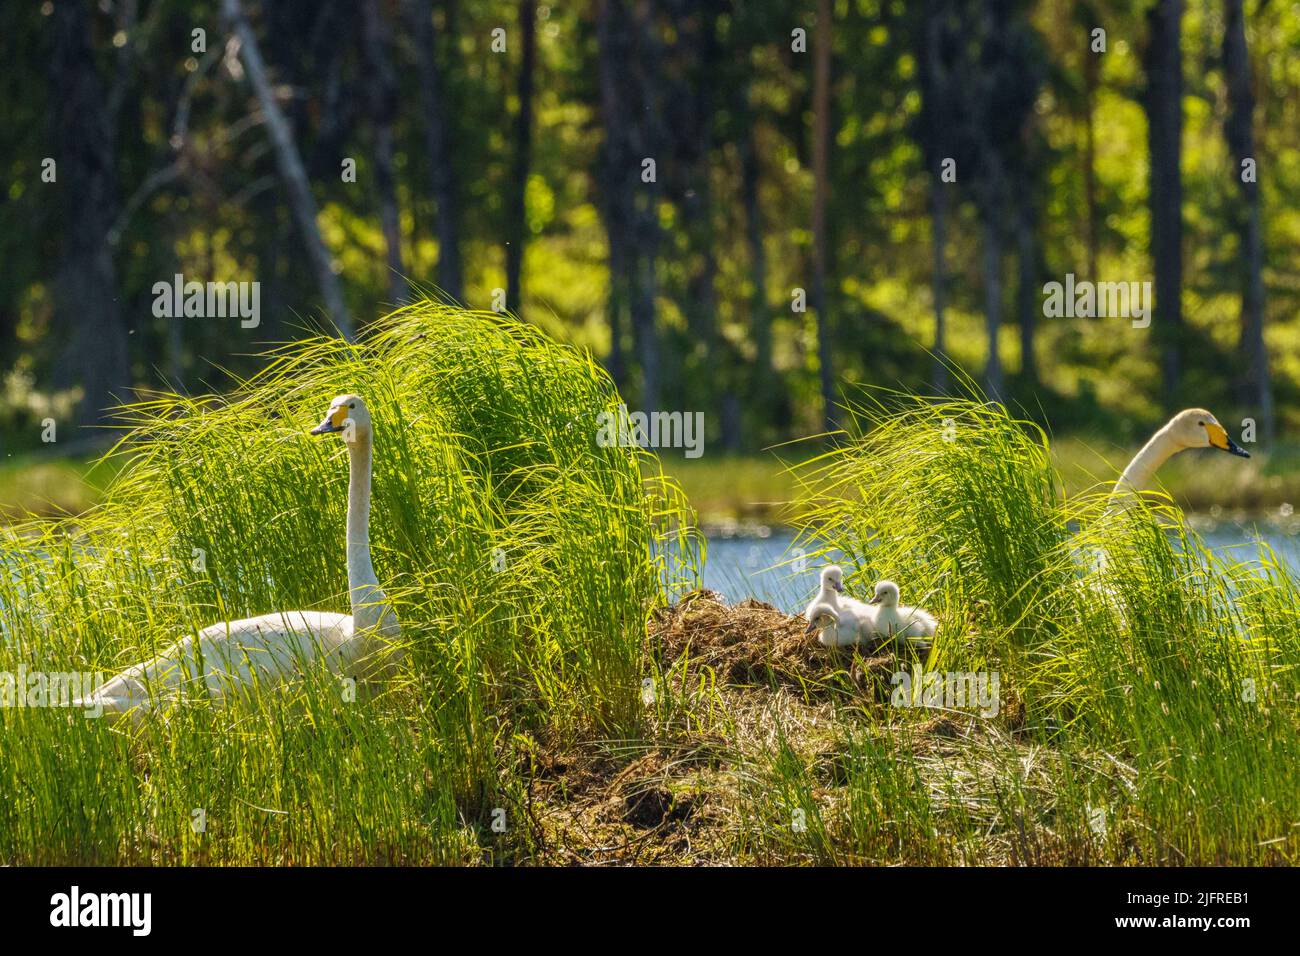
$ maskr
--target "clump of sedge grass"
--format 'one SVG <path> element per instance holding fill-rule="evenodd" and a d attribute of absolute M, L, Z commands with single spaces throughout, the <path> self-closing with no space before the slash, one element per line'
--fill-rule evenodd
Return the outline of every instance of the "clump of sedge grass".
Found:
<path fill-rule="evenodd" d="M 0 709 L 0 862 L 444 862 L 479 853 L 508 855 L 525 834 L 512 783 L 498 774 L 497 752 L 511 734 L 540 730 L 558 738 L 638 732 L 645 620 L 661 597 L 667 550 L 664 529 L 686 534 L 692 519 L 671 481 L 646 488 L 641 449 L 598 445 L 598 416 L 621 402 L 605 372 L 590 359 L 511 319 L 421 302 L 386 317 L 359 346 L 322 338 L 284 348 L 229 397 L 156 395 L 122 410 L 133 431 L 114 453 L 128 462 L 102 504 L 82 519 L 7 528 L 0 544 L 0 671 L 111 671 L 154 655 L 178 637 L 215 621 L 286 609 L 347 610 L 344 538 L 348 470 L 342 443 L 307 436 L 333 394 L 356 391 L 368 400 L 376 430 L 371 538 L 376 568 L 401 620 L 410 666 L 376 698 L 352 700 L 329 679 L 223 711 L 197 705 L 132 741 L 70 710 Z M 499 811 L 506 814 L 506 836 L 491 828 Z"/>
<path fill-rule="evenodd" d="M 1112 507 L 1104 492 L 1066 500 L 1042 431 L 1010 417 L 1002 407 L 977 401 L 930 402 L 889 395 L 868 397 L 855 409 L 851 438 L 803 470 L 803 480 L 822 507 L 802 527 L 802 542 L 822 553 L 842 553 L 850 592 L 868 593 L 874 580 L 889 577 L 903 584 L 905 600 L 935 610 L 942 624 L 926 668 L 942 671 L 996 671 L 1004 704 L 993 722 L 1017 747 L 1032 742 L 1056 753 L 1059 785 L 1077 798 L 1035 800 L 1030 812 L 1079 838 L 1053 842 L 1052 856 L 1078 862 L 1281 862 L 1300 857 L 1294 826 L 1300 804 L 1290 768 L 1300 744 L 1296 675 L 1300 659 L 1300 620 L 1296 573 L 1263 548 L 1259 560 L 1235 561 L 1215 555 L 1187 528 L 1178 510 L 1159 495 L 1126 509 Z M 1026 824 L 1021 820 L 1001 819 L 992 825 L 1010 834 Z M 931 717 L 931 713 L 896 714 L 906 724 Z M 1004 787 L 998 801 L 1009 810 L 1018 804 Z"/>

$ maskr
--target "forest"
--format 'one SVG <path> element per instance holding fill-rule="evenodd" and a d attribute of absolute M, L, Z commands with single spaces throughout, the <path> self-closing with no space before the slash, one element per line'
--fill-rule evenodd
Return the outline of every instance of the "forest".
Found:
<path fill-rule="evenodd" d="M 634 409 L 703 412 L 708 453 L 751 452 L 835 425 L 844 382 L 945 394 L 965 381 L 1059 433 L 1090 429 L 1130 442 L 1179 406 L 1210 406 L 1224 422 L 1252 421 L 1263 443 L 1294 427 L 1300 344 L 1295 272 L 1300 214 L 1289 200 L 1300 185 L 1300 15 L 1286 3 L 1070 0 L 805 0 L 600 0 L 571 4 L 451 0 L 48 1 L 5 5 L 0 250 L 0 441 L 9 454 L 48 447 L 51 421 L 64 451 L 104 442 L 112 406 L 154 389 L 207 394 L 260 367 L 265 349 L 325 329 L 352 340 L 392 307 L 425 292 L 480 311 L 507 311 L 598 358 Z M 1131 319 L 1051 302 L 1050 284 L 1133 290 L 1148 311 Z M 183 309 L 191 284 L 243 291 L 243 309 Z"/>

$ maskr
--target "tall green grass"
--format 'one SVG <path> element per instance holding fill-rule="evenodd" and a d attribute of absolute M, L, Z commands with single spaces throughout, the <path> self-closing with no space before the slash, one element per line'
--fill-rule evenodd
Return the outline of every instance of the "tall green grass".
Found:
<path fill-rule="evenodd" d="M 115 452 L 128 463 L 100 506 L 76 522 L 26 523 L 0 532 L 0 670 L 115 671 L 214 621 L 285 609 L 347 610 L 344 546 L 347 470 L 343 444 L 307 436 L 333 394 L 356 391 L 371 407 L 376 433 L 371 537 L 377 574 L 395 604 L 410 655 L 402 677 L 379 694 L 354 701 L 327 679 L 226 710 L 197 707 L 131 738 L 69 709 L 0 709 L 0 862 L 188 862 L 241 863 L 426 862 L 513 858 L 529 846 L 518 782 L 501 772 L 523 740 L 636 735 L 644 718 L 639 696 L 646 615 L 663 594 L 663 577 L 692 571 L 669 561 L 690 549 L 665 547 L 665 536 L 689 534 L 691 516 L 672 482 L 644 483 L 642 450 L 597 445 L 597 416 L 621 401 L 605 373 L 591 360 L 512 320 L 421 302 L 383 319 L 360 346 L 322 338 L 279 350 L 263 371 L 226 397 L 157 395 L 123 410 L 132 434 Z"/>
<path fill-rule="evenodd" d="M 802 529 L 803 542 L 826 553 L 843 551 L 850 593 L 867 593 L 877 578 L 899 580 L 904 600 L 936 611 L 942 623 L 928 666 L 940 671 L 998 671 L 1001 680 L 1002 714 L 975 732 L 999 740 L 964 789 L 972 796 L 996 781 L 1000 785 L 989 833 L 1002 832 L 1014 859 L 1031 857 L 1023 811 L 1007 816 L 1015 805 L 1027 806 L 1031 825 L 1051 834 L 1049 858 L 1081 862 L 1213 863 L 1294 862 L 1300 857 L 1300 793 L 1293 770 L 1300 747 L 1300 580 L 1265 548 L 1253 559 L 1234 561 L 1216 556 L 1187 528 L 1176 508 L 1158 495 L 1130 509 L 1110 509 L 1104 492 L 1065 499 L 1042 432 L 991 404 L 967 401 L 935 403 L 886 394 L 855 407 L 854 437 L 805 468 L 801 478 L 822 505 Z M 1024 804 L 1024 776 L 1015 765 L 1035 747 L 1046 748 L 1057 784 Z M 936 807 L 952 804 L 936 783 L 955 770 L 949 762 L 928 768 Z M 906 725 L 934 717 L 934 711 L 893 710 L 891 719 Z M 847 834 L 875 832 L 850 807 L 844 825 Z M 789 759 L 772 757 L 772 768 L 790 767 Z"/>
<path fill-rule="evenodd" d="M 662 673 L 646 640 L 647 614 L 689 580 L 701 550 L 680 492 L 642 451 L 597 445 L 598 416 L 620 400 L 593 362 L 509 320 L 422 303 L 390 316 L 358 347 L 322 339 L 283 350 L 229 398 L 157 396 L 125 411 L 135 429 L 116 455 L 126 463 L 103 504 L 77 521 L 32 522 L 0 532 L 0 670 L 116 670 L 213 621 L 278 609 L 347 608 L 343 534 L 347 473 L 342 443 L 306 436 L 331 396 L 348 390 L 365 395 L 377 427 L 372 535 L 377 573 L 396 606 L 409 652 L 400 678 L 355 699 L 327 675 L 223 709 L 194 705 L 130 734 L 65 708 L 0 709 L 0 863 L 414 863 L 548 860 L 556 834 L 536 820 L 536 768 L 557 755 L 603 753 L 613 782 L 635 754 L 669 754 L 655 772 L 700 810 L 685 824 L 713 859 L 775 863 L 1296 863 L 1300 798 L 1293 773 L 1300 748 L 1300 578 L 1266 550 L 1239 562 L 1209 553 L 1166 498 L 1115 511 L 1102 490 L 1067 498 L 1044 433 L 991 403 L 866 396 L 844 442 L 798 471 L 805 510 L 800 545 L 846 565 L 850 594 L 888 576 L 942 621 L 926 668 L 998 673 L 1001 711 L 993 717 L 893 706 L 845 672 L 830 675 L 818 694 L 786 686 L 734 687 L 681 661 Z M 597 834 L 618 791 L 579 777 L 549 791 L 597 803 Z M 642 699 L 642 678 L 654 675 L 658 698 Z"/>

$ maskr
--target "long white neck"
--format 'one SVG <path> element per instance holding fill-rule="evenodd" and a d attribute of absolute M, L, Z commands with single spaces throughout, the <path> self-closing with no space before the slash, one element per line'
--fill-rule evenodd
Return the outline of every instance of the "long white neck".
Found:
<path fill-rule="evenodd" d="M 1112 496 L 1112 501 L 1121 496 L 1139 492 L 1149 486 L 1158 468 L 1166 461 L 1182 449 L 1166 426 L 1157 431 L 1126 467 L 1119 480 Z"/>
<path fill-rule="evenodd" d="M 838 592 L 828 585 L 823 585 L 820 591 L 816 603 L 825 604 L 838 612 L 839 606 Z"/>
<path fill-rule="evenodd" d="M 346 555 L 351 606 L 356 629 L 377 627 L 388 609 L 385 595 L 380 588 L 372 564 L 369 539 L 369 524 L 372 466 L 372 443 L 370 437 L 357 435 L 354 441 L 348 443 L 349 461 L 349 481 L 346 538 Z"/>

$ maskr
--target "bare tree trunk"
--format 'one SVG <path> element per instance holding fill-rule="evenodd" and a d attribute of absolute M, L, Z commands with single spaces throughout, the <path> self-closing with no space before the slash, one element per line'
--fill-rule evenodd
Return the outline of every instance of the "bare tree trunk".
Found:
<path fill-rule="evenodd" d="M 408 0 L 408 12 L 416 48 L 416 66 L 425 117 L 425 140 L 431 172 L 431 187 L 437 211 L 438 285 L 451 300 L 461 301 L 463 294 L 463 275 L 460 252 L 456 178 L 450 147 L 450 125 L 433 24 L 433 6 L 431 0 Z"/>
<path fill-rule="evenodd" d="M 813 93 L 814 131 L 813 152 L 814 196 L 812 218 L 814 273 L 813 305 L 817 321 L 818 351 L 824 429 L 829 432 L 835 430 L 834 397 L 834 379 L 831 344 L 831 321 L 827 311 L 826 280 L 826 209 L 828 189 L 828 159 L 830 134 L 829 93 L 831 58 L 832 14 L 829 0 L 818 0 Z"/>
<path fill-rule="evenodd" d="M 627 309 L 628 291 L 625 277 L 627 269 L 625 259 L 626 242 L 620 239 L 616 241 L 613 237 L 615 232 L 625 233 L 625 227 L 615 225 L 607 220 L 607 232 L 610 236 L 608 257 L 610 277 L 610 285 L 607 308 L 610 342 L 606 367 L 617 389 L 621 392 L 627 387 L 627 360 L 624 349 L 625 322 L 624 317 Z"/>
<path fill-rule="evenodd" d="M 601 188 L 602 198 L 601 208 L 608 242 L 609 292 L 607 311 L 610 339 L 607 369 L 621 393 L 627 387 L 627 366 L 623 343 L 624 315 L 629 299 L 631 200 L 631 157 L 623 127 L 625 115 L 622 75 L 629 52 L 626 47 L 626 31 L 617 21 L 618 16 L 610 0 L 601 0 L 597 8 L 597 47 L 601 119 L 605 134 L 602 150 Z"/>
<path fill-rule="evenodd" d="M 636 205 L 634 232 L 635 255 L 632 265 L 630 314 L 634 341 L 642 377 L 641 400 L 643 409 L 660 410 L 661 374 L 658 335 L 655 322 L 656 314 L 657 280 L 656 268 L 659 231 L 655 198 L 652 194 L 640 197 Z"/>
<path fill-rule="evenodd" d="M 522 57 L 517 87 L 519 102 L 519 112 L 516 118 L 516 144 L 507 218 L 506 275 L 507 305 L 517 314 L 521 312 L 523 296 L 522 277 L 524 250 L 527 233 L 525 200 L 527 181 L 531 164 L 532 110 L 535 62 L 536 0 L 521 0 L 519 13 L 521 34 Z"/>
<path fill-rule="evenodd" d="M 385 238 L 389 294 L 394 305 L 402 300 L 407 291 L 401 250 L 400 215 L 396 187 L 393 124 L 397 103 L 397 84 L 389 56 L 390 32 L 379 6 L 379 0 L 364 0 L 361 10 L 366 63 L 369 73 L 369 97 L 371 117 L 375 132 L 375 152 L 376 186 L 379 200 L 381 229 Z"/>
<path fill-rule="evenodd" d="M 658 180 L 645 182 L 640 175 L 642 160 L 653 158 L 665 140 L 655 120 L 663 106 L 655 97 L 660 86 L 653 10 L 643 4 L 630 11 L 620 0 L 601 0 L 597 8 L 598 49 L 602 116 L 605 128 L 604 153 L 607 232 L 610 244 L 611 282 L 611 340 L 618 343 L 617 314 L 620 278 L 626 290 L 633 348 L 641 375 L 640 405 L 647 410 L 658 410 L 662 384 L 658 332 L 656 324 L 658 221 Z M 622 358 L 612 350 L 611 358 Z"/>
<path fill-rule="evenodd" d="M 702 344 L 704 367 L 717 371 L 702 383 L 707 407 L 711 413 L 716 407 L 721 430 L 720 439 L 724 451 L 736 451 L 740 444 L 740 402 L 736 390 L 737 362 L 720 335 L 716 291 L 718 267 L 713 212 L 713 193 L 710 181 L 710 160 L 714 144 L 713 127 L 716 105 L 714 85 L 710 80 L 722 71 L 717 21 L 721 5 L 715 0 L 696 2 L 696 27 L 690 38 L 692 61 L 684 74 L 687 83 L 693 81 L 694 90 L 683 90 L 678 99 L 690 118 L 680 126 L 674 124 L 679 149 L 683 154 L 691 184 L 681 191 L 682 226 L 692 249 L 698 254 L 700 264 L 687 283 L 685 310 L 696 341 Z"/>
<path fill-rule="evenodd" d="M 1162 398 L 1167 411 L 1173 411 L 1178 403 L 1177 389 L 1181 373 L 1180 339 L 1183 327 L 1181 303 L 1182 278 L 1181 155 L 1183 79 L 1180 41 L 1183 0 L 1157 0 L 1148 11 L 1149 35 L 1146 62 L 1147 81 L 1146 102 L 1150 163 L 1151 246 L 1154 265 L 1155 306 L 1155 330 L 1160 349 L 1162 373 Z"/>
<path fill-rule="evenodd" d="M 933 387 L 938 394 L 945 394 L 951 386 L 951 373 L 947 363 L 945 318 L 947 277 L 946 268 L 946 242 L 947 194 L 944 184 L 935 173 L 930 182 L 932 253 L 931 289 L 935 321 L 934 347 L 935 361 L 932 378 Z"/>
<path fill-rule="evenodd" d="M 946 17 L 951 13 L 946 3 L 935 2 L 926 6 L 919 27 L 917 58 L 922 100 L 921 146 L 925 163 L 930 175 L 930 192 L 932 255 L 931 288 L 935 319 L 933 387 L 937 394 L 946 394 L 951 384 L 951 374 L 946 357 L 946 230 L 949 196 L 942 175 L 942 163 L 948 156 L 949 126 L 952 109 L 949 79 L 943 56 L 942 43 Z"/>
<path fill-rule="evenodd" d="M 56 340 L 62 343 L 53 371 L 53 385 L 59 389 L 81 386 L 84 396 L 76 411 L 76 423 L 85 425 L 101 423 L 110 417 L 103 413 L 132 383 L 126 331 L 119 308 L 116 275 L 108 234 L 118 217 L 120 202 L 115 178 L 116 162 L 106 91 L 90 43 L 89 3 L 58 3 L 53 6 L 53 52 L 49 65 L 57 149 L 57 182 L 65 203 L 62 209 L 63 237 L 54 286 Z"/>
<path fill-rule="evenodd" d="M 1036 316 L 1038 305 L 1038 250 L 1035 241 L 1035 227 L 1032 200 L 1026 195 L 1022 199 L 1016 225 L 1018 270 L 1017 307 L 1020 334 L 1021 374 L 1025 383 L 1031 386 L 1037 385 L 1039 378 L 1035 354 Z"/>
<path fill-rule="evenodd" d="M 1096 178 L 1095 112 L 1097 91 L 1099 84 L 1100 54 L 1092 52 L 1091 28 L 1084 32 L 1084 56 L 1083 63 L 1085 123 L 1084 180 L 1086 215 L 1087 277 L 1089 281 L 1099 281 L 1098 268 L 1100 233 Z M 1091 14 L 1091 5 L 1085 5 L 1089 15 L 1086 19 L 1091 23 L 1095 21 Z"/>
<path fill-rule="evenodd" d="M 222 0 L 223 16 L 231 26 L 239 42 L 239 52 L 266 123 L 279 170 L 323 300 L 332 322 L 343 337 L 350 340 L 355 339 L 355 331 L 336 275 L 319 229 L 318 210 L 301 158 L 288 123 L 278 105 L 257 45 L 256 38 L 241 8 L 240 0 Z"/>
<path fill-rule="evenodd" d="M 16 309 L 9 307 L 7 303 L 0 302 L 0 355 L 14 354 L 11 351 L 16 336 L 19 319 L 19 314 Z"/>
<path fill-rule="evenodd" d="M 1233 158 L 1244 207 L 1237 223 L 1241 236 L 1241 262 L 1242 302 L 1239 347 L 1240 363 L 1243 368 L 1242 401 L 1260 418 L 1260 430 L 1266 442 L 1272 443 L 1275 428 L 1273 399 L 1268 358 L 1264 337 L 1263 241 L 1259 192 L 1255 174 L 1248 177 L 1243 172 L 1244 160 L 1257 160 L 1253 124 L 1254 100 L 1242 0 L 1225 0 L 1225 32 L 1223 46 L 1224 67 L 1228 90 L 1229 113 L 1225 121 L 1225 135 Z"/>
<path fill-rule="evenodd" d="M 741 146 L 742 175 L 741 179 L 742 199 L 745 215 L 746 240 L 754 289 L 751 299 L 751 334 L 755 349 L 754 406 L 765 421 L 774 403 L 773 389 L 775 385 L 772 360 L 772 336 L 771 317 L 766 298 L 767 263 L 763 241 L 763 228 L 759 196 L 760 172 L 755 137 L 751 118 L 751 122 Z"/>
<path fill-rule="evenodd" d="M 1002 304 L 1002 235 L 993 210 L 986 210 L 982 217 L 983 271 L 983 283 L 985 295 L 985 314 L 988 355 L 984 374 L 985 388 L 990 398 L 1001 401 L 1004 390 L 1003 372 L 999 354 L 998 343 Z"/>
<path fill-rule="evenodd" d="M 658 276 L 657 266 L 660 232 L 658 207 L 660 188 L 657 177 L 653 182 L 639 182 L 636 195 L 633 234 L 634 259 L 632 265 L 630 315 L 642 378 L 642 406 L 647 410 L 661 409 L 663 383 L 657 317 Z M 662 95 L 664 80 L 660 68 L 654 6 L 645 1 L 632 4 L 631 17 L 626 20 L 634 51 L 630 72 L 638 120 L 625 125 L 631 139 L 633 158 L 653 157 L 668 140 L 660 120 L 665 110 Z"/>

